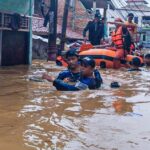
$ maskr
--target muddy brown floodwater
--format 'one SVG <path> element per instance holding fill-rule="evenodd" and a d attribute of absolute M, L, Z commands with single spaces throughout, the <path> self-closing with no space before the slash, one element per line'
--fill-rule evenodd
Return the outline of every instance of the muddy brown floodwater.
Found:
<path fill-rule="evenodd" d="M 125 70 L 100 70 L 104 81 L 103 86 L 98 90 L 91 90 L 76 92 L 64 92 L 56 91 L 52 84 L 45 81 L 41 82 L 37 82 L 28 80 L 28 76 L 33 74 L 36 72 L 46 70 L 55 76 L 64 68 L 57 67 L 52 63 L 48 63 L 36 60 L 35 59 L 32 66 L 1 67 L 0 70 L 0 150 L 78 150 L 146 150 L 150 149 L 150 73 L 150 69 L 142 68 L 143 71 L 139 72 L 128 72 Z M 117 81 L 120 83 L 121 87 L 117 89 L 111 89 L 109 84 L 113 81 Z"/>

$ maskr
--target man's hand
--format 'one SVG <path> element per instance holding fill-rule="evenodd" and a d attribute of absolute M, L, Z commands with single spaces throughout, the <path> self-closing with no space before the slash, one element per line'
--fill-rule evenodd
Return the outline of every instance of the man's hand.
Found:
<path fill-rule="evenodd" d="M 67 82 L 71 81 L 70 80 L 69 78 L 66 78 L 62 81 Z"/>
<path fill-rule="evenodd" d="M 54 77 L 50 76 L 45 73 L 44 73 L 42 77 L 44 79 L 49 80 L 47 81 L 52 82 L 56 79 Z"/>

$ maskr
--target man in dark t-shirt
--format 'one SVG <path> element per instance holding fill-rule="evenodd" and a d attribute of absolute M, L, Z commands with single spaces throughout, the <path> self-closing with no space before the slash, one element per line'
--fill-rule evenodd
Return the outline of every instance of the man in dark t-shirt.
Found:
<path fill-rule="evenodd" d="M 83 32 L 83 36 L 85 40 L 87 40 L 86 33 L 88 30 L 89 32 L 88 40 L 91 42 L 92 45 L 100 45 L 102 37 L 103 39 L 104 37 L 104 24 L 99 18 L 101 17 L 97 14 L 95 14 L 95 17 L 93 21 L 89 21 L 85 28 L 84 28 Z"/>

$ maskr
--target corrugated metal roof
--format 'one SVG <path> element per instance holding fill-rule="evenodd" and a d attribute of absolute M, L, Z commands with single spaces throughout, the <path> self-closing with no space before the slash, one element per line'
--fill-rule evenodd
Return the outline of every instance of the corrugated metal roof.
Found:
<path fill-rule="evenodd" d="M 137 11 L 141 11 L 146 12 L 146 11 L 150 12 L 150 7 L 149 7 L 145 5 L 127 5 L 127 6 L 120 8 L 123 9 L 131 11 L 129 10 L 133 11 L 131 10 Z"/>
<path fill-rule="evenodd" d="M 127 3 L 131 3 L 138 2 L 142 2 L 146 4 L 148 4 L 148 2 L 144 0 L 127 0 Z"/>
<path fill-rule="evenodd" d="M 80 0 L 84 6 L 85 8 L 90 10 L 93 6 L 93 0 Z M 96 0 L 96 7 L 99 8 L 107 8 L 107 0 Z M 115 8 L 112 2 L 110 0 L 110 9 L 114 9 Z"/>
<path fill-rule="evenodd" d="M 145 16 L 150 16 L 150 10 L 149 12 L 145 11 L 147 12 L 143 11 L 142 12 L 138 10 L 135 11 L 133 10 L 128 9 L 130 10 L 122 9 L 118 9 L 116 10 L 112 11 L 114 10 L 109 10 L 108 12 L 110 17 L 109 20 L 110 21 L 114 21 L 114 19 L 119 17 L 120 18 L 125 21 L 126 18 L 127 20 L 127 18 L 128 13 L 132 13 L 136 16 L 134 17 L 138 17 L 139 24 L 137 25 L 141 26 L 142 17 Z M 110 26 L 112 26 L 111 24 Z"/>

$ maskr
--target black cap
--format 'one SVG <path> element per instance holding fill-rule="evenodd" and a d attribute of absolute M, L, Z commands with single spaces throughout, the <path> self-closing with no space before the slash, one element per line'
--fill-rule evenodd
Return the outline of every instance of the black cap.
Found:
<path fill-rule="evenodd" d="M 66 58 L 75 56 L 78 57 L 78 55 L 76 51 L 72 49 L 68 51 L 67 50 L 66 57 Z"/>
<path fill-rule="evenodd" d="M 133 13 L 129 13 L 128 16 L 129 17 L 134 17 L 134 14 Z"/>
<path fill-rule="evenodd" d="M 93 69 L 95 67 L 95 63 L 94 59 L 93 59 L 89 57 L 85 57 L 79 61 L 81 62 L 81 65 L 87 66 L 91 66 Z"/>
<path fill-rule="evenodd" d="M 99 14 L 95 14 L 95 16 L 93 17 L 100 19 L 101 17 L 101 15 Z"/>
<path fill-rule="evenodd" d="M 136 57 L 135 56 L 132 60 L 131 64 L 137 67 L 140 67 L 141 63 L 140 58 Z"/>
<path fill-rule="evenodd" d="M 110 88 L 119 88 L 120 86 L 118 82 L 112 82 L 110 86 L 112 87 Z"/>

